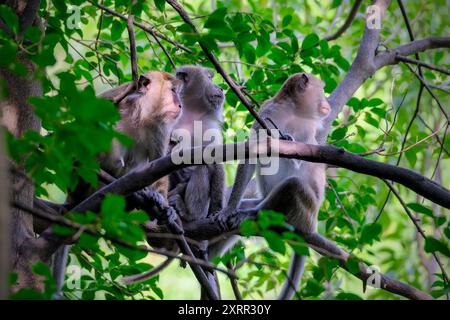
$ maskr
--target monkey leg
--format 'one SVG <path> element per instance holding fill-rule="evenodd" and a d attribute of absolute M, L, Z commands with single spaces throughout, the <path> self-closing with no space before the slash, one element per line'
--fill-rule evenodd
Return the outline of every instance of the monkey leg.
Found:
<path fill-rule="evenodd" d="M 192 173 L 191 177 L 187 185 L 185 195 L 185 203 L 187 210 L 187 221 L 192 221 L 200 219 L 207 217 L 210 199 L 210 184 L 209 171 L 208 166 L 202 165 L 195 168 Z"/>
<path fill-rule="evenodd" d="M 318 202 L 317 193 L 314 189 L 312 184 L 304 183 L 297 177 L 292 177 L 285 180 L 275 187 L 269 196 L 259 205 L 259 209 L 268 209 L 284 213 L 288 222 L 300 230 L 305 233 L 310 233 L 314 231 L 316 227 L 316 215 L 317 211 L 316 206 Z M 287 277 L 278 298 L 280 300 L 290 300 L 298 289 L 304 269 L 305 257 L 294 253 L 292 257 Z"/>
<path fill-rule="evenodd" d="M 316 226 L 316 195 L 313 189 L 308 185 L 304 183 L 297 177 L 289 177 L 276 186 L 270 194 L 262 201 L 258 207 L 259 210 L 272 210 L 283 213 L 286 215 L 287 222 L 305 233 L 309 233 L 315 230 Z"/>

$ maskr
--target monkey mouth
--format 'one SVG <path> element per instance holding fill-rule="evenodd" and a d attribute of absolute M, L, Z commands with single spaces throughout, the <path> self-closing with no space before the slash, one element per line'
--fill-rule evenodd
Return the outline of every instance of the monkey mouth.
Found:
<path fill-rule="evenodd" d="M 221 94 L 215 94 L 210 96 L 208 100 L 210 101 L 210 103 L 217 105 L 222 103 L 224 99 L 224 95 L 220 93 Z"/>
<path fill-rule="evenodd" d="M 166 119 L 170 119 L 173 120 L 177 119 L 181 112 L 180 113 L 180 109 L 176 111 L 167 111 L 164 115 Z"/>

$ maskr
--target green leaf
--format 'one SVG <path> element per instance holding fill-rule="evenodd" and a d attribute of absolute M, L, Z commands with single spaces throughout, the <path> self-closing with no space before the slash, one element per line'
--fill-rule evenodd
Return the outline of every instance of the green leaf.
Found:
<path fill-rule="evenodd" d="M 240 226 L 240 232 L 242 236 L 247 237 L 253 236 L 257 234 L 259 229 L 258 230 L 258 226 L 256 222 L 251 220 L 246 220 L 242 222 Z"/>
<path fill-rule="evenodd" d="M 293 17 L 291 16 L 293 15 L 285 15 L 287 16 L 283 17 L 282 22 L 282 26 L 284 27 L 288 26 L 291 22 Z"/>
<path fill-rule="evenodd" d="M 204 27 L 209 29 L 220 28 L 225 24 L 225 17 L 227 13 L 227 8 L 223 7 L 215 10 L 208 18 L 204 25 Z"/>
<path fill-rule="evenodd" d="M 269 248 L 276 252 L 280 253 L 284 255 L 286 252 L 286 248 L 285 243 L 281 237 L 280 235 L 275 232 L 268 230 L 264 230 L 263 232 L 262 230 L 262 235 L 265 239 L 268 244 Z"/>
<path fill-rule="evenodd" d="M 154 3 L 157 9 L 162 12 L 164 11 L 166 1 L 164 0 L 154 0 Z"/>
<path fill-rule="evenodd" d="M 14 33 L 17 33 L 19 28 L 19 20 L 17 16 L 12 9 L 8 6 L 2 4 L 1 6 L 0 4 L 0 17 L 9 30 L 10 30 Z"/>
<path fill-rule="evenodd" d="M 125 24 L 117 20 L 114 20 L 112 24 L 111 31 L 111 39 L 112 41 L 116 41 L 120 39 L 125 28 Z"/>
<path fill-rule="evenodd" d="M 372 223 L 374 224 L 369 224 L 364 226 L 362 230 L 360 240 L 359 242 L 362 244 L 367 243 L 367 244 L 371 244 L 376 240 L 380 240 L 379 235 L 381 234 L 382 228 L 380 224 Z"/>
<path fill-rule="evenodd" d="M 319 37 L 314 33 L 308 35 L 303 39 L 302 46 L 301 46 L 303 50 L 305 50 L 313 47 L 317 45 L 319 41 Z"/>
<path fill-rule="evenodd" d="M 430 236 L 428 236 L 425 240 L 425 251 L 430 253 L 433 252 L 439 252 L 443 254 L 448 257 L 450 257 L 450 250 L 448 246 L 439 240 L 436 239 Z"/>
<path fill-rule="evenodd" d="M 368 103 L 368 104 L 370 107 L 374 107 L 380 105 L 384 103 L 383 100 L 382 100 L 378 98 L 373 98 L 375 99 L 371 99 Z"/>
<path fill-rule="evenodd" d="M 428 208 L 421 204 L 417 203 L 411 203 L 407 204 L 407 207 L 416 212 L 424 214 L 430 217 L 434 218 L 434 216 L 432 210 Z"/>

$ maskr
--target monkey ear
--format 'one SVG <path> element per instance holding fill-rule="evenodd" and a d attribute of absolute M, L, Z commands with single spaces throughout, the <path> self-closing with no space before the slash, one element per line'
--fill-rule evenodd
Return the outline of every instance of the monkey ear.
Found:
<path fill-rule="evenodd" d="M 176 78 L 186 83 L 188 80 L 188 75 L 187 73 L 182 71 L 178 71 L 177 73 L 176 71 Z"/>
<path fill-rule="evenodd" d="M 149 84 L 150 86 L 151 80 L 151 79 L 144 75 L 140 75 L 138 82 L 138 86 L 137 90 L 140 91 L 145 90 L 143 89 L 148 89 Z"/>
<path fill-rule="evenodd" d="M 134 84 L 132 82 L 128 82 L 128 83 L 123 84 L 118 87 L 113 88 L 99 95 L 101 97 L 110 100 L 115 104 L 119 104 L 129 93 L 133 92 L 134 88 Z"/>
<path fill-rule="evenodd" d="M 305 90 L 308 84 L 309 80 L 308 76 L 304 73 L 303 72 L 300 76 L 299 82 L 299 86 L 301 90 Z"/>

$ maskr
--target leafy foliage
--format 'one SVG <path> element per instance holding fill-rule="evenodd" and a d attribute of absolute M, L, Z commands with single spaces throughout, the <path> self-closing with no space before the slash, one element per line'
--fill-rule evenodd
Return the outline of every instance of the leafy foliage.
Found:
<path fill-rule="evenodd" d="M 113 130 L 119 115 L 111 103 L 96 97 L 97 93 L 131 79 L 126 21 L 105 13 L 92 4 L 100 2 L 42 0 L 39 13 L 46 26 L 45 32 L 34 26 L 25 30 L 23 40 L 18 41 L 19 19 L 8 6 L 0 5 L 0 17 L 11 32 L 0 29 L 0 66 L 20 75 L 28 74 L 22 58 L 31 59 L 38 68 L 32 75 L 42 82 L 44 95 L 29 100 L 42 122 L 42 132 L 29 131 L 21 138 L 9 136 L 8 144 L 12 158 L 24 160 L 27 173 L 35 180 L 38 194 L 55 200 L 54 186 L 66 194 L 81 179 L 97 186 L 98 155 L 110 149 L 113 138 L 130 145 L 130 140 Z M 211 65 L 198 45 L 199 41 L 216 54 L 227 72 L 259 103 L 273 96 L 290 74 L 305 71 L 318 75 L 326 84 L 325 91 L 331 94 L 348 70 L 356 54 L 364 27 L 363 19 L 355 18 L 350 29 L 336 41 L 328 42 L 323 38 L 341 24 L 344 16 L 333 22 L 339 6 L 345 13 L 351 9 L 346 1 L 233 1 L 212 1 L 217 5 L 212 9 L 209 1 L 183 1 L 201 34 L 199 39 L 164 0 L 138 1 L 132 8 L 134 19 L 193 51 L 188 52 L 162 39 L 158 43 L 141 29 L 135 28 L 140 73 L 152 69 L 174 71 L 166 52 L 178 66 L 185 64 Z M 425 265 L 433 263 L 431 252 L 441 256 L 448 271 L 450 228 L 448 213 L 403 188 L 399 188 L 401 195 L 428 235 L 423 244 L 417 241 L 414 227 L 404 210 L 380 180 L 341 169 L 330 169 L 325 200 L 320 212 L 318 232 L 394 277 L 441 297 L 450 291 L 439 269 L 434 266 L 431 275 Z M 377 160 L 412 168 L 448 187 L 449 173 L 443 170 L 449 163 L 450 142 L 447 131 L 442 130 L 432 137 L 432 132 L 442 126 L 443 116 L 430 96 L 424 91 L 417 116 L 413 122 L 419 85 L 404 65 L 381 69 L 351 98 L 335 123 L 328 142 L 357 154 L 384 146 L 386 152 L 369 156 Z M 146 239 L 139 225 L 148 218 L 141 212 L 126 212 L 122 197 L 110 196 L 105 199 L 100 213 L 72 214 L 69 219 L 93 228 L 105 237 L 96 237 L 83 233 L 79 242 L 73 247 L 64 294 L 74 299 L 127 299 L 171 297 L 177 289 L 159 287 L 159 276 L 139 284 L 123 286 L 119 277 L 152 269 L 151 255 L 111 243 L 107 236 L 122 238 L 135 246 Z M 285 279 L 289 256 L 293 250 L 304 255 L 309 253 L 304 243 L 285 222 L 283 216 L 274 212 L 262 212 L 256 221 L 247 221 L 240 228 L 245 236 L 263 236 L 264 243 L 245 240 L 224 256 L 216 259 L 217 263 L 252 261 L 239 268 L 239 284 L 245 297 L 269 297 Z M 361 283 L 338 267 L 336 262 L 311 252 L 299 296 L 310 299 L 397 298 L 381 290 L 363 290 Z M 447 4 L 441 0 L 424 3 L 408 3 L 408 13 L 416 18 L 414 28 L 415 38 L 444 33 L 447 23 L 445 15 L 436 14 Z M 222 84 L 226 94 L 224 133 L 225 141 L 242 140 L 254 120 L 231 90 Z M 383 26 L 382 39 L 389 48 L 409 41 L 399 10 L 393 5 Z M 21 291 L 14 298 L 50 298 L 55 288 L 47 269 L 38 264 L 34 271 L 47 279 L 45 292 Z M 450 66 L 449 56 L 440 50 L 420 54 L 424 60 L 446 68 Z M 130 2 L 123 0 L 104 0 L 101 4 L 124 15 L 128 15 Z M 425 79 L 438 85 L 445 84 L 445 75 L 423 70 Z M 233 183 L 235 163 L 226 166 L 228 183 Z M 438 97 L 448 103 L 448 94 L 436 91 Z M 71 270 L 72 265 L 82 270 L 79 279 L 73 283 L 78 273 Z M 70 234 L 74 230 L 58 227 L 59 231 Z"/>

